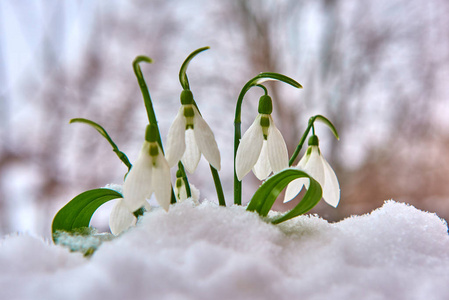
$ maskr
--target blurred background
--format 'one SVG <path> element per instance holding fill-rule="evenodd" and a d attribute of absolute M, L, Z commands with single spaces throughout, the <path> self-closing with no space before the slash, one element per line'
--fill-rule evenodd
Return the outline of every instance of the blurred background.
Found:
<path fill-rule="evenodd" d="M 302 91 L 278 82 L 266 83 L 274 102 L 273 116 L 286 141 L 291 156 L 312 114 L 323 114 L 335 124 L 342 138 L 338 142 L 324 125 L 317 124 L 316 129 L 323 154 L 336 171 L 341 187 L 341 202 L 336 210 L 321 201 L 313 211 L 329 221 L 336 221 L 354 214 L 362 214 L 381 206 L 388 199 L 409 203 L 420 209 L 437 213 L 441 218 L 449 219 L 449 18 L 449 2 L 433 0 L 389 0 L 371 1 L 331 0 L 297 0 L 172 1 L 8 0 L 0 2 L 0 235 L 20 231 L 49 237 L 52 218 L 61 207 L 80 192 L 113 183 L 121 184 L 127 169 L 117 158 L 106 141 L 93 129 L 83 124 L 68 124 L 71 118 L 84 117 L 103 125 L 119 147 L 133 163 L 142 144 L 147 120 L 142 97 L 131 65 L 136 55 L 146 55 L 155 60 L 153 64 L 141 64 L 151 94 L 164 141 L 169 127 L 178 110 L 181 87 L 178 80 L 179 67 L 190 52 L 205 45 L 212 48 L 193 59 L 188 71 L 192 91 L 204 117 L 214 131 L 222 156 L 221 177 L 228 205 L 233 203 L 233 121 L 236 98 L 244 84 L 260 72 L 278 72 L 293 78 L 303 85 Z M 198 171 L 188 179 L 201 191 L 201 198 L 217 202 L 207 163 L 202 158 Z M 256 115 L 261 89 L 251 89 L 243 102 L 242 131 L 246 131 Z M 243 181 L 243 198 L 246 203 L 260 184 L 251 173 Z M 107 230 L 107 205 L 94 216 L 94 222 L 102 229 Z M 286 205 L 276 202 L 275 209 L 286 210 L 298 202 L 299 198 Z"/>

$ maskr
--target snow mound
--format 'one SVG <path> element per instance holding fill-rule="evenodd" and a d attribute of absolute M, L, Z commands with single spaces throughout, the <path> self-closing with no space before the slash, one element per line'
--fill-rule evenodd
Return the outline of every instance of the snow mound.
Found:
<path fill-rule="evenodd" d="M 0 241 L 0 299 L 380 299 L 449 299 L 449 240 L 447 224 L 434 214 L 424 212 L 405 204 L 389 201 L 369 215 L 357 216 L 332 224 L 316 216 L 302 216 L 278 225 L 267 224 L 254 213 L 245 212 L 244 207 L 234 206 L 225 208 L 209 202 L 196 206 L 189 200 L 171 207 L 168 213 L 157 209 L 145 214 L 138 225 L 116 239 L 102 244 L 92 257 L 84 258 L 80 253 L 70 253 L 67 249 L 35 237 L 24 235 L 9 236 Z"/>

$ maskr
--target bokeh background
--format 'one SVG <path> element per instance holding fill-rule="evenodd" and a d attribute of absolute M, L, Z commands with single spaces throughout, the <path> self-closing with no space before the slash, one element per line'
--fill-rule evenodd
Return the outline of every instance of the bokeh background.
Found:
<path fill-rule="evenodd" d="M 294 151 L 311 115 L 320 114 L 327 116 L 338 128 L 341 138 L 338 142 L 324 125 L 316 125 L 322 151 L 338 175 L 341 186 L 341 202 L 337 210 L 321 202 L 313 211 L 329 221 L 336 221 L 351 215 L 365 213 L 382 205 L 385 200 L 394 199 L 449 218 L 449 28 L 449 2 L 441 0 L 386 0 L 372 1 L 334 0 L 259 0 L 209 1 L 152 0 L 148 1 L 5 0 L 0 2 L 0 235 L 21 231 L 49 237 L 51 220 L 57 211 L 76 195 L 88 189 L 102 187 L 109 183 L 122 184 L 126 168 L 117 158 L 106 141 L 93 129 L 83 124 L 68 124 L 70 118 L 81 117 L 90 119 L 103 125 L 120 148 L 133 162 L 141 146 L 147 121 L 141 94 L 131 66 L 136 55 L 148 55 L 155 63 L 142 65 L 154 104 L 164 141 L 169 127 L 178 110 L 181 87 L 178 81 L 179 67 L 189 52 L 204 46 L 212 47 L 193 60 L 188 70 L 192 90 L 206 120 L 214 131 L 222 154 L 222 169 L 220 174 L 228 204 L 233 202 L 233 119 L 236 99 L 244 84 L 260 72 L 278 72 L 294 78 L 304 86 L 301 91 L 282 83 L 266 83 L 275 105 L 273 116 L 287 143 L 290 155 Z M 203 159 L 196 173 L 188 178 L 201 192 L 201 199 L 217 200 L 207 164 Z M 253 89 L 246 96 L 243 106 L 243 130 L 247 129 L 257 114 L 257 105 L 261 90 Z M 244 178 L 244 201 L 248 201 L 260 183 L 251 174 Z M 107 231 L 107 205 L 95 215 L 96 225 Z M 287 210 L 292 204 L 275 203 L 276 210 Z"/>

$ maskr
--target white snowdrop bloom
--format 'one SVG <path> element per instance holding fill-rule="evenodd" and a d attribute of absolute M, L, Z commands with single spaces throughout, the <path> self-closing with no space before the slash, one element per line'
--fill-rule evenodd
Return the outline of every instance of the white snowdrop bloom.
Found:
<path fill-rule="evenodd" d="M 126 178 L 123 187 L 123 198 L 118 201 L 111 212 L 110 219 L 110 229 L 116 235 L 134 224 L 136 219 L 133 213 L 142 207 L 148 207 L 147 199 L 154 193 L 157 201 L 164 210 L 168 211 L 171 199 L 171 181 L 170 168 L 157 141 L 157 133 L 156 128 L 148 125 L 147 130 L 146 139 L 142 147 L 138 157 Z"/>
<path fill-rule="evenodd" d="M 186 186 L 182 176 L 178 170 L 177 174 L 177 179 L 174 188 L 175 195 L 178 203 L 182 202 L 188 199 Z M 189 183 L 190 188 L 191 198 L 193 202 L 194 203 L 198 205 L 199 203 L 199 191 L 193 184 Z"/>
<path fill-rule="evenodd" d="M 266 179 L 272 171 L 276 173 L 288 167 L 288 154 L 286 145 L 282 135 L 275 125 L 271 116 L 272 109 L 271 98 L 266 95 L 261 97 L 259 104 L 259 114 L 243 136 L 237 149 L 235 167 L 238 180 L 242 180 L 245 175 L 252 169 L 256 177 L 260 180 Z"/>
<path fill-rule="evenodd" d="M 215 169 L 220 170 L 220 153 L 213 133 L 211 129 L 202 117 L 199 112 L 193 101 L 193 96 L 190 90 L 184 90 L 181 94 L 181 101 L 182 105 L 168 132 L 167 141 L 167 150 L 166 155 L 169 166 L 173 167 L 180 159 L 188 172 L 193 173 L 196 169 L 199 161 L 202 154 Z"/>
<path fill-rule="evenodd" d="M 318 137 L 314 135 L 309 139 L 309 146 L 305 154 L 301 159 L 295 168 L 306 172 L 316 180 L 321 185 L 323 192 L 323 198 L 330 206 L 337 207 L 340 200 L 340 188 L 338 180 L 334 171 L 322 155 L 318 145 Z M 289 201 L 296 197 L 304 185 L 307 189 L 309 186 L 309 179 L 303 178 L 299 178 L 289 183 L 285 192 L 284 203 Z"/>
<path fill-rule="evenodd" d="M 117 235 L 130 227 L 135 225 L 137 220 L 133 213 L 131 213 L 125 204 L 123 198 L 117 200 L 110 214 L 109 222 L 109 226 L 112 234 Z"/>
<path fill-rule="evenodd" d="M 176 174 L 177 179 L 174 187 L 174 190 L 177 202 L 181 202 L 187 199 L 187 192 L 185 183 L 182 177 L 182 173 L 179 169 Z"/>
<path fill-rule="evenodd" d="M 126 205 L 124 199 L 122 198 L 117 200 L 110 214 L 109 223 L 110 229 L 112 234 L 117 235 L 126 230 L 130 227 L 135 225 L 137 221 L 137 217 L 132 213 L 130 211 Z M 146 211 L 149 211 L 151 208 L 149 203 L 145 200 L 144 206 Z"/>

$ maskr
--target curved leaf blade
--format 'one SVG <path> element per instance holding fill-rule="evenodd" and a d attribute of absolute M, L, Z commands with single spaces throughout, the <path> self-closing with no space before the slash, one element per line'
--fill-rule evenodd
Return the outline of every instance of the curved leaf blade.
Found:
<path fill-rule="evenodd" d="M 271 80 L 277 80 L 288 84 L 293 86 L 294 87 L 299 88 L 303 88 L 302 85 L 293 79 L 287 76 L 278 73 L 270 72 L 263 72 L 258 75 L 254 78 L 253 78 L 250 86 L 255 85 Z"/>
<path fill-rule="evenodd" d="M 190 89 L 188 78 L 186 74 L 187 70 L 187 68 L 191 60 L 198 54 L 206 50 L 210 49 L 211 48 L 207 46 L 198 49 L 192 52 L 185 60 L 182 65 L 180 69 L 179 75 L 179 79 L 183 89 Z"/>
<path fill-rule="evenodd" d="M 259 74 L 247 82 L 240 92 L 237 106 L 239 107 L 240 106 L 244 96 L 252 87 L 257 86 L 264 82 L 274 80 L 280 81 L 288 84 L 296 88 L 303 88 L 302 85 L 293 79 L 287 76 L 278 73 L 270 72 L 264 72 Z M 237 114 L 237 109 L 236 112 Z"/>
<path fill-rule="evenodd" d="M 113 199 L 124 197 L 119 193 L 113 190 L 104 188 L 100 188 L 87 191 L 80 194 L 74 198 L 62 208 L 58 212 L 53 219 L 52 228 L 52 232 L 53 236 L 57 231 L 63 231 L 72 232 L 77 229 L 88 227 L 93 214 L 101 205 Z"/>
<path fill-rule="evenodd" d="M 338 140 L 339 140 L 339 136 L 337 131 L 335 127 L 331 121 L 325 117 L 321 115 L 317 115 L 313 117 L 315 121 L 316 120 L 319 121 L 323 123 L 329 127 L 329 128 L 332 132 L 336 138 Z"/>
<path fill-rule="evenodd" d="M 130 170 L 132 166 L 127 156 L 123 152 L 119 150 L 117 146 L 104 128 L 100 125 L 99 124 L 87 119 L 81 118 L 74 118 L 69 121 L 70 124 L 75 123 L 83 123 L 89 125 L 97 130 L 109 143 L 112 146 L 113 150 L 122 162 L 128 167 L 128 171 Z"/>
<path fill-rule="evenodd" d="M 322 190 L 320 185 L 318 182 L 305 172 L 297 169 L 289 168 L 291 169 L 286 169 L 274 175 L 263 183 L 253 196 L 247 208 L 248 211 L 254 211 L 263 217 L 267 216 L 275 201 L 278 196 L 287 185 L 293 180 L 304 177 L 310 180 L 309 188 L 303 198 L 296 207 L 279 217 L 271 221 L 272 223 L 277 224 L 305 213 L 314 207 L 322 198 Z"/>

